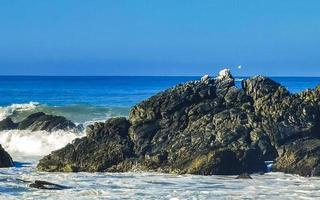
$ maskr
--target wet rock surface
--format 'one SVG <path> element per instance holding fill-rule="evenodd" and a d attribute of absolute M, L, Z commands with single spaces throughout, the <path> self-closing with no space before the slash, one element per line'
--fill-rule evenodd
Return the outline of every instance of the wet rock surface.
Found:
<path fill-rule="evenodd" d="M 3 130 L 8 130 L 17 129 L 21 130 L 42 131 L 47 131 L 49 132 L 61 130 L 71 130 L 77 132 L 83 131 L 83 127 L 81 125 L 77 126 L 72 122 L 61 116 L 48 115 L 42 112 L 38 112 L 30 115 L 26 118 L 20 122 L 16 123 L 13 122 L 9 117 L 1 121 L 0 122 L 0 131 Z"/>
<path fill-rule="evenodd" d="M 50 182 L 38 180 L 36 180 L 32 183 L 28 185 L 30 186 L 28 187 L 33 188 L 45 190 L 59 190 L 70 189 L 71 187 L 61 185 L 52 183 Z"/>
<path fill-rule="evenodd" d="M 296 173 L 306 176 L 320 173 L 318 156 L 318 148 L 320 109 L 319 90 L 307 90 L 299 94 L 291 94 L 281 85 L 266 77 L 258 76 L 243 81 L 242 88 L 237 88 L 229 70 L 222 70 L 216 78 L 211 78 L 207 76 L 200 81 L 193 81 L 178 85 L 162 92 L 138 104 L 131 109 L 128 120 L 124 118 L 114 118 L 102 123 L 97 123 L 87 127 L 87 136 L 76 140 L 62 149 L 53 152 L 39 161 L 37 168 L 44 171 L 57 171 L 72 172 L 87 171 L 91 172 L 98 171 L 118 172 L 135 171 L 151 171 L 182 174 L 186 173 L 204 175 L 235 175 L 266 171 L 265 161 L 277 159 L 274 170 L 290 173 Z M 300 168 L 305 172 L 301 173 L 293 168 Z M 278 156 L 279 149 L 286 149 Z M 288 157 L 291 162 L 287 162 Z M 299 145 L 295 146 L 298 141 Z"/>
<path fill-rule="evenodd" d="M 13 167 L 14 165 L 13 161 L 10 155 L 3 149 L 1 145 L 0 146 L 0 168 L 2 168 Z"/>

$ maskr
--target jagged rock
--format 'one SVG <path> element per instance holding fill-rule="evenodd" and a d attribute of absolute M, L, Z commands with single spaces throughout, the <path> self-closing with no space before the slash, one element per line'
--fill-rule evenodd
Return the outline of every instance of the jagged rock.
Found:
<path fill-rule="evenodd" d="M 276 161 L 273 170 L 289 173 L 295 173 L 305 176 L 320 176 L 320 89 L 308 90 L 298 94 L 292 94 L 279 84 L 266 77 L 258 76 L 243 81 L 242 89 L 235 87 L 234 80 L 229 70 L 222 70 L 216 78 L 205 77 L 202 81 L 191 81 L 166 90 L 134 106 L 130 112 L 129 119 L 119 118 L 111 119 L 104 123 L 98 123 L 87 127 L 87 136 L 76 140 L 71 144 L 45 157 L 39 162 L 38 169 L 46 171 L 106 171 L 110 172 L 141 171 L 153 171 L 171 173 L 186 173 L 206 175 L 218 174 L 225 175 L 235 175 L 263 171 L 267 170 L 264 161 L 272 161 L 278 157 L 277 149 L 281 155 Z"/>
<path fill-rule="evenodd" d="M 268 134 L 274 146 L 278 148 L 280 153 L 281 149 L 286 149 L 276 161 L 273 167 L 273 171 L 279 171 L 287 173 L 299 174 L 305 176 L 309 176 L 320 175 L 318 166 L 320 163 L 318 157 L 320 154 L 319 148 L 320 128 L 320 93 L 319 89 L 311 90 L 307 90 L 298 94 L 291 94 L 283 87 L 268 78 L 258 76 L 243 82 L 243 87 L 247 94 L 253 98 L 255 110 L 260 119 L 257 123 L 261 124 L 261 128 Z"/>
<path fill-rule="evenodd" d="M 10 155 L 3 149 L 1 145 L 0 146 L 0 168 L 2 168 L 13 167 L 14 165 L 13 161 Z"/>
<path fill-rule="evenodd" d="M 12 118 L 7 118 L 1 121 L 0 122 L 0 130 L 8 130 L 15 129 L 24 130 L 28 129 L 32 131 L 41 131 L 45 130 L 50 132 L 60 130 L 72 130 L 76 132 L 81 132 L 83 129 L 82 125 L 80 125 L 76 126 L 72 121 L 66 119 L 65 117 L 59 116 L 48 115 L 42 112 L 38 112 L 30 115 L 25 119 L 20 122 L 16 123 L 15 123 L 10 119 Z"/>
<path fill-rule="evenodd" d="M 230 174 L 234 175 L 246 172 L 250 173 L 265 170 L 264 160 L 274 159 L 277 155 L 276 149 L 272 146 L 268 136 L 256 123 L 258 118 L 254 112 L 253 99 L 242 90 L 235 87 L 234 79 L 231 75 L 229 70 L 223 70 L 218 77 L 213 79 L 209 78 L 204 81 L 193 81 L 173 87 L 150 98 L 133 107 L 130 113 L 129 120 L 130 124 L 123 118 L 120 123 L 111 123 L 113 119 L 104 123 L 98 123 L 87 128 L 87 136 L 81 139 L 77 139 L 71 144 L 60 150 L 56 151 L 39 161 L 38 170 L 51 171 L 132 171 L 136 170 L 166 172 L 171 173 L 185 173 L 209 175 L 214 174 Z M 124 130 L 118 134 L 119 129 Z"/>
<path fill-rule="evenodd" d="M 275 146 L 278 147 L 285 144 L 300 138 L 317 135 L 320 131 L 320 108 L 319 110 L 320 97 L 319 92 L 308 90 L 299 94 L 290 94 L 284 87 L 268 78 L 258 76 L 243 82 L 243 87 L 246 93 L 252 97 L 254 101 L 255 112 L 260 119 L 257 123 L 260 123 L 262 128 L 269 136 Z"/>

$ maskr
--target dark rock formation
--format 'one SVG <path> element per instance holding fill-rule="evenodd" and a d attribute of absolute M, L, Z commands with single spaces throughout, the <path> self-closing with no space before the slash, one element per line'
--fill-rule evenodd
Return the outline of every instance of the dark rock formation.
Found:
<path fill-rule="evenodd" d="M 40 112 L 29 115 L 29 116 L 25 119 L 20 122 L 16 123 L 15 123 L 10 119 L 12 118 L 7 118 L 1 121 L 0 122 L 0 130 L 8 130 L 15 129 L 24 130 L 28 129 L 32 131 L 40 131 L 44 130 L 50 132 L 60 130 L 72 130 L 78 132 L 82 131 L 83 129 L 82 125 L 78 126 L 77 126 L 72 122 L 61 116 L 58 116 L 48 115 L 44 113 Z"/>
<path fill-rule="evenodd" d="M 69 189 L 72 187 L 69 187 L 61 185 L 48 182 L 47 181 L 35 180 L 34 182 L 29 185 L 29 187 L 38 189 L 49 190 L 58 190 Z"/>
<path fill-rule="evenodd" d="M 45 157 L 39 162 L 38 169 L 46 171 L 63 171 L 67 172 L 94 171 L 122 172 L 139 170 L 144 171 L 153 171 L 169 173 L 186 173 L 206 175 L 236 175 L 245 173 L 249 174 L 254 172 L 265 171 L 266 167 L 264 161 L 276 160 L 273 171 L 299 174 L 305 176 L 311 176 L 320 175 L 320 89 L 307 90 L 299 94 L 291 94 L 281 85 L 266 77 L 258 76 L 243 81 L 242 89 L 235 87 L 234 80 L 228 70 L 223 70 L 214 80 L 208 76 L 203 77 L 201 81 L 193 81 L 173 87 L 150 98 L 133 107 L 127 120 L 123 118 L 110 119 L 105 123 L 97 123 L 87 128 L 87 136 L 76 140 L 71 144 Z"/>
<path fill-rule="evenodd" d="M 298 94 L 291 94 L 284 88 L 270 79 L 258 76 L 245 81 L 244 82 L 243 86 L 247 94 L 251 96 L 254 100 L 255 111 L 261 120 L 257 122 L 260 123 L 262 128 L 269 136 L 274 146 L 283 151 L 279 158 L 276 161 L 273 167 L 273 171 L 278 171 L 288 173 L 299 174 L 305 176 L 311 176 L 320 175 L 318 164 L 320 164 L 318 157 L 320 156 L 320 97 L 320 89 L 308 90 Z"/>
<path fill-rule="evenodd" d="M 2 147 L 0 144 L 0 168 L 3 168 L 10 167 L 14 166 L 14 164 L 11 157 L 10 156 Z"/>
<path fill-rule="evenodd" d="M 223 71 L 216 79 L 207 78 L 200 81 L 189 82 L 164 91 L 137 105 L 130 111 L 129 122 L 124 119 L 112 119 L 104 123 L 97 123 L 87 128 L 87 136 L 76 140 L 62 149 L 54 152 L 40 160 L 38 169 L 46 171 L 131 171 L 136 170 L 166 172 L 171 173 L 185 173 L 209 175 L 214 174 L 239 174 L 245 172 L 250 173 L 266 169 L 263 161 L 276 158 L 277 153 L 268 136 L 256 122 L 258 117 L 253 106 L 254 102 L 245 92 L 234 85 L 234 79 L 228 71 Z"/>
<path fill-rule="evenodd" d="M 0 121 L 0 131 L 5 130 L 7 130 L 16 129 L 18 125 L 12 121 L 12 119 L 8 117 L 9 118 L 3 119 L 5 120 Z"/>
<path fill-rule="evenodd" d="M 243 87 L 247 94 L 253 98 L 255 110 L 260 119 L 257 123 L 260 123 L 262 128 L 268 135 L 275 146 L 279 147 L 284 144 L 306 136 L 311 137 L 319 135 L 320 131 L 320 108 L 319 110 L 320 97 L 319 92 L 308 90 L 299 94 L 291 94 L 282 86 L 268 78 L 258 76 L 243 82 Z"/>

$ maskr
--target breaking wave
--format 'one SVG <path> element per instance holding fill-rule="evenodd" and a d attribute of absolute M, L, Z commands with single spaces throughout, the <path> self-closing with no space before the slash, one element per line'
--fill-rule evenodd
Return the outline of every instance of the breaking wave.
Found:
<path fill-rule="evenodd" d="M 81 137 L 85 134 L 81 134 L 67 131 L 58 131 L 54 132 L 38 131 L 32 132 L 29 130 L 8 130 L 6 131 L 0 131 L 0 143 L 6 151 L 8 151 L 10 155 L 14 158 L 17 156 L 41 156 L 48 155 L 52 151 L 62 148 L 73 140 L 78 137 Z"/>
<path fill-rule="evenodd" d="M 29 102 L 31 103 L 19 104 L 13 104 L 9 106 L 4 107 L 0 107 L 0 120 L 2 120 L 14 114 L 15 113 L 25 111 L 31 111 L 35 109 L 39 104 L 38 102 Z"/>
<path fill-rule="evenodd" d="M 119 116 L 128 116 L 129 108 L 115 107 L 102 107 L 87 105 L 78 105 L 50 106 L 34 102 L 22 104 L 14 104 L 4 107 L 0 107 L 0 121 L 8 117 L 12 117 L 13 121 L 17 122 L 22 120 L 31 114 L 37 112 L 42 112 L 53 115 L 62 116 L 78 124 L 80 123 L 85 126 L 98 121 L 104 121 L 110 117 Z M 62 131 L 62 130 L 54 132 L 38 131 L 33 132 L 29 130 L 6 130 L 4 131 L 0 131 L 0 143 L 10 154 L 14 158 L 22 156 L 42 156 L 47 155 L 52 151 L 62 148 L 76 138 L 84 136 L 84 133 L 76 133 L 69 131 Z"/>
<path fill-rule="evenodd" d="M 121 116 L 128 116 L 129 111 L 130 107 L 109 107 L 95 106 L 84 104 L 78 104 L 59 106 L 50 106 L 45 104 L 41 104 L 37 102 L 29 102 L 31 103 L 19 104 L 13 104 L 9 106 L 4 107 L 0 107 L 0 121 L 8 117 L 12 117 L 13 121 L 17 122 L 22 120 L 31 114 L 37 112 L 43 112 L 47 114 L 55 115 L 59 116 L 63 116 L 72 121 L 76 123 L 81 123 L 85 125 L 89 124 L 96 121 L 104 121 L 110 117 Z"/>

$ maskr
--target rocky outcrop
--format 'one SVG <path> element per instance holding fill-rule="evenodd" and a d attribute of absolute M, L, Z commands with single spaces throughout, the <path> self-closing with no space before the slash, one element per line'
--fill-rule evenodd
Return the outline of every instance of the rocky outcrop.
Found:
<path fill-rule="evenodd" d="M 299 94 L 291 94 L 286 88 L 266 77 L 256 76 L 242 82 L 242 88 L 237 88 L 229 70 L 222 70 L 216 78 L 205 76 L 199 81 L 193 81 L 178 85 L 160 93 L 140 103 L 132 108 L 128 119 L 122 118 L 115 118 L 102 123 L 97 123 L 87 127 L 87 136 L 73 141 L 73 143 L 44 157 L 37 166 L 38 170 L 71 172 L 86 171 L 92 172 L 99 171 L 116 172 L 137 171 L 151 171 L 181 174 L 185 173 L 207 175 L 229 175 L 248 174 L 265 170 L 264 161 L 276 160 L 273 171 L 299 174 L 305 176 L 320 176 L 320 89 L 307 90 Z"/>
<path fill-rule="evenodd" d="M 8 153 L 3 149 L 1 145 L 0 146 L 0 168 L 3 168 L 10 167 L 14 166 L 13 160 L 12 159 Z"/>
<path fill-rule="evenodd" d="M 72 130 L 76 132 L 81 132 L 83 129 L 82 125 L 77 126 L 72 122 L 61 116 L 58 116 L 48 115 L 44 113 L 40 112 L 29 115 L 26 119 L 25 119 L 20 122 L 16 123 L 13 122 L 9 117 L 1 121 L 0 122 L 0 131 L 3 130 L 8 130 L 17 129 L 21 130 L 42 131 L 48 131 L 50 132 L 60 130 Z"/>
<path fill-rule="evenodd" d="M 87 128 L 87 136 L 76 140 L 64 148 L 54 152 L 39 161 L 38 169 L 46 171 L 108 171 L 112 172 L 119 171 L 132 171 L 136 170 L 165 172 L 170 173 L 186 173 L 207 175 L 216 174 L 239 174 L 245 172 L 251 173 L 265 170 L 264 161 L 276 158 L 277 153 L 268 136 L 256 122 L 258 117 L 255 112 L 253 99 L 241 89 L 235 87 L 234 79 L 227 69 L 214 79 L 207 77 L 201 81 L 192 81 L 164 91 L 137 105 L 130 112 L 129 120 L 121 119 L 115 119 L 109 120 L 105 123 L 97 123 Z"/>

